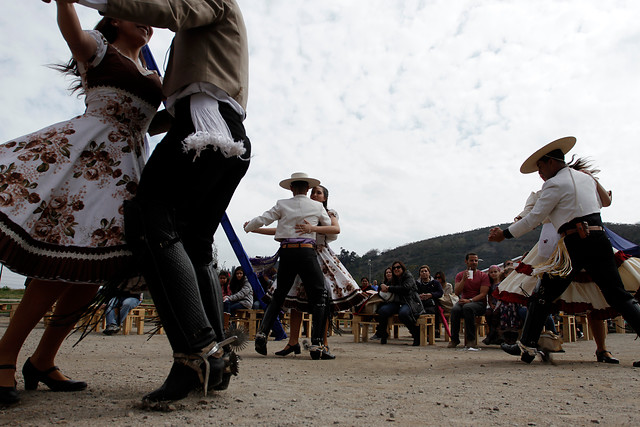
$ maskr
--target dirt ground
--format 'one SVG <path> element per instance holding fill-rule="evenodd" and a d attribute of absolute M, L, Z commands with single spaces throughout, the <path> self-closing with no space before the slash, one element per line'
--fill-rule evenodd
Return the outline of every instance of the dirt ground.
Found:
<path fill-rule="evenodd" d="M 567 353 L 555 355 L 554 365 L 536 362 L 527 365 L 501 351 L 497 346 L 483 347 L 478 351 L 447 349 L 445 341 L 437 340 L 435 346 L 411 347 L 406 330 L 401 330 L 401 338 L 383 346 L 376 342 L 354 344 L 351 334 L 330 338 L 331 349 L 338 359 L 331 361 L 312 361 L 307 353 L 283 358 L 273 355 L 285 343 L 268 341 L 269 357 L 257 355 L 251 342 L 241 353 L 241 372 L 232 381 L 228 390 L 205 396 L 194 394 L 169 406 L 167 413 L 141 408 L 140 397 L 163 383 L 172 361 L 166 336 L 107 336 L 94 332 L 74 348 L 73 336 L 61 349 L 57 362 L 66 375 L 89 382 L 88 390 L 75 393 L 52 393 L 42 383 L 37 391 L 25 392 L 21 372 L 17 376 L 22 402 L 15 407 L 0 410 L 0 425 L 38 426 L 56 424 L 91 426 L 274 425 L 349 426 L 372 425 L 544 426 L 551 425 L 640 425 L 640 369 L 631 367 L 632 362 L 640 358 L 640 345 L 632 334 L 610 334 L 608 340 L 609 349 L 621 360 L 621 365 L 605 365 L 595 361 L 593 341 L 580 341 L 563 345 Z M 42 331 L 40 326 L 31 334 L 19 358 L 19 367 L 32 352 Z M 4 332 L 8 319 L 0 317 L 0 333 Z"/>

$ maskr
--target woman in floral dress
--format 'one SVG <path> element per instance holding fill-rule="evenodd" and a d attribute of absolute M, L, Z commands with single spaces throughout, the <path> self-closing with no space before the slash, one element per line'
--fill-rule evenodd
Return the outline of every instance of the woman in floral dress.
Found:
<path fill-rule="evenodd" d="M 55 302 L 55 321 L 47 327 L 36 350 L 23 367 L 25 389 L 35 389 L 40 381 L 54 391 L 74 391 L 86 389 L 86 382 L 69 380 L 55 366 L 54 360 L 60 345 L 75 323 L 74 314 L 91 300 L 101 284 L 124 269 L 131 256 L 124 242 L 122 202 L 134 196 L 145 159 L 145 133 L 162 99 L 161 84 L 158 74 L 144 69 L 139 52 L 152 36 L 152 27 L 109 18 L 102 19 L 94 31 L 82 31 L 71 0 L 57 0 L 58 24 L 74 58 L 64 69 L 79 74 L 87 108 L 84 114 L 0 145 L 0 261 L 12 270 L 32 278 L 21 302 L 0 343 L 0 405 L 19 402 L 15 379 L 17 357 L 26 337 Z"/>
<path fill-rule="evenodd" d="M 335 253 L 328 247 L 328 242 L 336 240 L 340 231 L 338 215 L 335 210 L 326 208 L 329 192 L 324 186 L 318 185 L 312 189 L 310 199 L 323 203 L 332 221 L 332 226 L 313 226 L 307 223 L 296 225 L 300 233 L 316 232 L 316 250 L 319 264 L 323 272 L 325 284 L 329 297 L 329 303 L 333 311 L 347 310 L 364 302 L 367 298 L 350 274 L 342 264 Z M 311 308 L 304 287 L 298 276 L 285 300 L 283 306 L 291 309 L 289 342 L 284 349 L 274 354 L 281 356 L 285 356 L 292 353 L 301 354 L 299 338 L 303 312 L 310 312 Z M 326 360 L 336 358 L 330 353 L 327 341 L 327 328 L 325 328 L 324 341 L 321 358 Z M 254 232 L 262 234 L 275 234 L 275 228 L 260 228 Z M 277 286 L 277 280 L 270 291 L 271 294 Z"/>

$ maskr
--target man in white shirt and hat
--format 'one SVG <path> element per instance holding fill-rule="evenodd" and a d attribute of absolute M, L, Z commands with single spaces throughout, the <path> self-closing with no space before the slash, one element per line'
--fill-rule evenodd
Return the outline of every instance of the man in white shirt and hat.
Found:
<path fill-rule="evenodd" d="M 281 187 L 292 191 L 293 198 L 278 200 L 275 206 L 261 215 L 245 223 L 244 230 L 250 232 L 277 221 L 275 240 L 280 243 L 280 257 L 276 290 L 271 301 L 266 310 L 255 340 L 255 348 L 258 353 L 267 355 L 267 338 L 285 299 L 294 282 L 295 278 L 299 275 L 312 307 L 312 337 L 311 358 L 319 359 L 323 350 L 322 345 L 327 312 L 326 311 L 327 292 L 324 285 L 324 276 L 317 260 L 316 249 L 316 234 L 302 232 L 295 226 L 307 222 L 312 225 L 331 226 L 331 220 L 322 203 L 307 198 L 308 190 L 319 185 L 320 181 L 310 177 L 305 172 L 292 173 L 291 177 L 280 182 Z"/>
<path fill-rule="evenodd" d="M 563 157 L 576 143 L 575 137 L 565 137 L 549 143 L 534 153 L 522 164 L 520 171 L 525 174 L 537 171 L 545 182 L 542 187 L 540 197 L 531 211 L 523 218 L 503 230 L 497 227 L 490 230 L 489 241 L 499 242 L 507 238 L 517 238 L 532 230 L 547 217 L 562 237 L 558 245 L 556 263 L 540 270 L 543 274 L 529 303 L 528 312 L 519 343 L 511 345 L 503 344 L 502 349 L 511 354 L 522 355 L 522 360 L 530 364 L 539 352 L 545 360 L 547 355 L 536 346 L 547 317 L 551 311 L 553 302 L 564 292 L 577 272 L 584 268 L 601 290 L 607 302 L 622 315 L 636 333 L 640 332 L 640 304 L 625 290 L 619 275 L 610 242 L 605 233 L 600 215 L 601 202 L 596 188 L 597 184 L 593 177 L 567 167 Z"/>

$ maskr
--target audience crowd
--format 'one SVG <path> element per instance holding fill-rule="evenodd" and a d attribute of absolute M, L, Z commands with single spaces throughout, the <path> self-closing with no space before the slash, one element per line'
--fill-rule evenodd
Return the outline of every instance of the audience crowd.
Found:
<path fill-rule="evenodd" d="M 402 261 L 396 261 L 383 272 L 380 286 L 377 281 L 365 276 L 360 278 L 360 289 L 369 298 L 366 302 L 350 310 L 356 313 L 377 314 L 378 325 L 375 334 L 368 338 L 386 344 L 388 340 L 388 319 L 396 313 L 413 338 L 413 345 L 419 345 L 417 319 L 422 314 L 435 315 L 436 337 L 440 339 L 444 325 L 450 338 L 448 347 L 453 348 L 460 346 L 460 330 L 464 327 L 464 348 L 473 350 L 477 349 L 476 322 L 483 322 L 487 334 L 481 342 L 485 345 L 497 345 L 516 342 L 526 314 L 526 306 L 513 302 L 507 302 L 497 299 L 499 285 L 517 266 L 511 258 L 500 265 L 492 265 L 483 271 L 477 267 L 481 261 L 476 253 L 469 253 L 464 257 L 465 269 L 457 273 L 453 285 L 447 281 L 445 273 L 440 269 L 432 275 L 430 265 L 421 265 L 417 270 L 417 280 Z M 241 307 L 258 309 L 270 302 L 268 289 L 277 277 L 277 269 L 271 268 L 266 274 L 257 274 L 266 297 L 262 299 L 250 290 L 251 286 L 244 275 L 242 268 L 236 268 L 233 276 L 226 270 L 221 271 L 219 277 L 225 301 L 225 310 L 231 314 Z M 554 319 L 550 318 L 546 327 L 555 333 Z"/>

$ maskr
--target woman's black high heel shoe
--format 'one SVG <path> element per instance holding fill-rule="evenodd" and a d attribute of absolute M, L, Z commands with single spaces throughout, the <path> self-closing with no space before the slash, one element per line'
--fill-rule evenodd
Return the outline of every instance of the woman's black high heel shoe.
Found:
<path fill-rule="evenodd" d="M 16 387 L 17 384 L 14 378 L 14 387 L 0 386 L 0 406 L 6 406 L 15 404 L 21 401 Z M 0 365 L 0 369 L 16 370 L 16 365 Z"/>
<path fill-rule="evenodd" d="M 614 358 L 610 355 L 610 352 L 605 350 L 605 351 L 596 352 L 597 361 L 612 364 L 619 364 L 619 360 Z"/>
<path fill-rule="evenodd" d="M 65 392 L 80 391 L 87 388 L 87 383 L 82 381 L 75 381 L 70 379 L 63 381 L 51 379 L 48 375 L 53 372 L 59 369 L 56 365 L 44 371 L 37 370 L 30 361 L 28 358 L 22 369 L 26 390 L 33 390 L 37 389 L 38 383 L 41 382 L 48 386 L 51 391 L 58 392 Z"/>
<path fill-rule="evenodd" d="M 299 343 L 296 344 L 292 346 L 288 344 L 287 345 L 283 350 L 275 352 L 275 355 L 282 356 L 286 356 L 292 353 L 297 354 L 295 355 L 301 354 L 301 348 Z"/>

